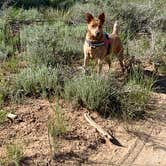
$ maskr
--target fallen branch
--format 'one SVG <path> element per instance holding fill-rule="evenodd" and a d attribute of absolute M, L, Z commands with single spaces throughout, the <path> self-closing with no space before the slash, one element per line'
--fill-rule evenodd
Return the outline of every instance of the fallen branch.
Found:
<path fill-rule="evenodd" d="M 84 113 L 85 120 L 86 119 L 89 123 L 90 125 L 97 129 L 97 130 L 101 135 L 102 133 L 102 135 L 106 141 L 109 145 L 110 147 L 111 145 L 112 136 L 107 132 L 100 126 L 94 121 L 92 119 L 89 114 L 90 113 Z"/>

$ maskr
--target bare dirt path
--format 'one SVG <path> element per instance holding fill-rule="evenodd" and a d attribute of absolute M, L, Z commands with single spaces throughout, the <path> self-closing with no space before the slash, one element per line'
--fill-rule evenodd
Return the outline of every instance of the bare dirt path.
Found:
<path fill-rule="evenodd" d="M 56 151 L 52 159 L 51 157 L 48 140 L 47 125 L 48 116 L 52 114 L 52 110 L 50 104 L 47 100 L 37 99 L 28 99 L 25 104 L 7 106 L 6 108 L 10 113 L 13 109 L 20 119 L 17 121 L 12 123 L 8 121 L 4 125 L 0 127 L 0 154 L 1 158 L 5 157 L 5 144 L 17 139 L 24 144 L 24 155 L 25 157 L 22 161 L 21 165 L 28 166 L 36 166 L 40 165 L 45 166 L 69 165 L 74 166 L 85 165 L 106 166 L 104 165 L 133 166 L 165 166 L 166 164 L 166 95 L 154 93 L 151 103 L 155 109 L 155 115 L 153 119 L 151 118 L 129 124 L 115 120 L 103 119 L 96 113 L 92 113 L 91 115 L 95 121 L 108 131 L 112 130 L 115 138 L 125 147 L 121 147 L 113 144 L 110 148 L 104 141 L 97 131 L 93 127 L 88 124 L 83 115 L 88 110 L 80 108 L 74 108 L 69 104 L 62 101 L 61 104 L 63 113 L 70 125 L 70 130 L 61 140 L 61 148 Z M 55 104 L 56 102 L 50 103 Z"/>
<path fill-rule="evenodd" d="M 94 159 L 95 160 L 99 160 L 99 162 L 104 161 L 102 164 L 112 165 L 127 166 L 165 166 L 166 164 L 166 123 L 165 125 L 166 119 L 166 95 L 162 94 L 154 94 L 154 100 L 156 108 L 158 112 L 157 114 L 158 114 L 155 119 L 149 119 L 146 121 L 139 122 L 131 125 L 127 125 L 123 126 L 123 124 L 119 125 L 114 128 L 116 134 L 116 138 L 120 140 L 121 142 L 125 147 L 120 147 L 112 146 L 112 149 L 110 150 L 105 147 L 103 148 L 103 152 L 99 152 L 97 155 L 93 155 Z M 101 161 L 101 155 L 103 159 Z"/>

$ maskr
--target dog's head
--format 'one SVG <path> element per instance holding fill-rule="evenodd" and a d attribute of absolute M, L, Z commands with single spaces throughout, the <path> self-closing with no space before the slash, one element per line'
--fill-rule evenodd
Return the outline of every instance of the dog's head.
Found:
<path fill-rule="evenodd" d="M 92 14 L 88 13 L 86 13 L 86 20 L 88 24 L 88 30 L 92 36 L 96 38 L 100 37 L 103 33 L 103 26 L 105 19 L 105 14 L 103 13 L 101 14 L 96 18 L 93 17 Z"/>

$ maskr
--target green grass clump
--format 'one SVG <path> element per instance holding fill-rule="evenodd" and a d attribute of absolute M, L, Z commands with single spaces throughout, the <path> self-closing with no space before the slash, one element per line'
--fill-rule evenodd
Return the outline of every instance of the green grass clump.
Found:
<path fill-rule="evenodd" d="M 2 67 L 2 68 L 5 72 L 16 73 L 19 71 L 18 62 L 19 64 L 19 58 L 16 56 L 12 56 L 12 57 L 5 59 L 7 60 L 3 62 Z"/>
<path fill-rule="evenodd" d="M 34 21 L 38 19 L 42 19 L 43 16 L 42 13 L 40 13 L 37 9 L 33 8 L 32 8 L 28 10 L 22 8 L 8 7 L 3 13 L 4 19 L 9 22 L 19 21 L 23 21 L 23 22 L 28 20 L 30 21 Z"/>
<path fill-rule="evenodd" d="M 60 21 L 58 21 L 58 22 L 52 25 L 47 24 L 42 26 L 26 26 L 21 32 L 21 38 L 22 44 L 25 48 L 25 53 L 26 53 L 29 64 L 33 65 L 44 64 L 48 66 L 54 66 L 58 64 L 70 64 L 74 58 L 79 58 L 82 52 L 83 38 L 84 34 L 81 32 L 85 32 L 85 26 L 73 27 L 69 26 L 64 23 Z"/>
<path fill-rule="evenodd" d="M 5 101 L 5 96 L 4 98 L 5 95 L 5 91 L 7 94 L 5 85 L 6 84 L 5 79 L 3 75 L 4 74 L 0 74 L 0 109 L 2 107 Z"/>
<path fill-rule="evenodd" d="M 63 135 L 67 132 L 68 125 L 62 113 L 59 105 L 57 105 L 56 107 L 55 105 L 55 109 L 53 106 L 54 114 L 54 115 L 48 123 L 48 131 L 52 137 L 57 137 Z"/>
<path fill-rule="evenodd" d="M 55 21 L 61 21 L 67 23 L 69 23 L 70 19 L 71 11 L 69 10 L 67 11 L 53 8 L 49 8 L 43 11 L 43 19 L 46 20 L 51 23 L 51 21 L 57 22 Z"/>
<path fill-rule="evenodd" d="M 9 5 L 15 5 L 16 7 L 20 7 L 26 9 L 36 8 L 45 7 L 51 7 L 63 9 L 69 8 L 76 0 L 62 0 L 64 1 L 60 0 L 12 0 Z"/>
<path fill-rule="evenodd" d="M 6 148 L 6 152 L 7 156 L 6 163 L 10 164 L 14 164 L 15 166 L 19 166 L 20 164 L 20 162 L 23 157 L 23 149 L 22 145 L 17 142 L 12 143 L 11 145 L 7 145 Z"/>
<path fill-rule="evenodd" d="M 1 124 L 6 120 L 6 116 L 7 112 L 3 110 L 0 110 L 0 124 Z"/>
<path fill-rule="evenodd" d="M 104 114 L 109 112 L 111 115 L 115 115 L 118 114 L 118 109 L 117 102 L 118 104 L 116 93 L 116 91 L 111 84 L 112 81 L 109 78 L 108 80 L 103 78 L 102 77 L 95 74 L 93 74 L 90 76 L 82 75 L 72 79 L 66 82 L 64 89 L 64 94 L 65 98 L 69 100 L 73 100 L 85 107 L 91 110 L 96 110 L 102 114 L 104 115 Z"/>
<path fill-rule="evenodd" d="M 62 142 L 57 138 L 60 138 L 67 133 L 68 129 L 68 124 L 63 115 L 61 111 L 62 111 L 59 105 L 55 105 L 57 106 L 53 107 L 53 111 L 54 111 L 52 116 L 48 119 L 47 127 L 48 129 L 49 141 L 51 153 L 54 154 L 54 152 L 58 150 L 60 146 L 60 142 Z"/>
<path fill-rule="evenodd" d="M 8 54 L 8 50 L 3 46 L 0 45 L 0 62 L 2 62 L 7 59 Z"/>
<path fill-rule="evenodd" d="M 133 73 L 130 75 L 129 79 L 125 85 L 123 87 L 119 95 L 120 96 L 121 108 L 121 109 L 123 113 L 123 118 L 127 120 L 128 119 L 137 119 L 144 118 L 146 111 L 147 105 L 150 99 L 152 89 L 154 82 L 154 77 L 144 78 L 143 73 L 141 70 L 137 69 L 135 69 Z"/>
<path fill-rule="evenodd" d="M 27 96 L 33 96 L 33 95 L 37 96 L 41 96 L 45 97 L 50 96 L 54 94 L 58 94 L 58 77 L 57 70 L 55 69 L 49 68 L 45 66 L 41 66 L 41 67 L 32 68 L 28 68 L 21 71 L 20 73 L 16 74 L 13 81 L 14 81 L 12 88 L 13 89 L 12 94 L 12 95 L 16 101 L 18 97 L 18 100 L 22 95 L 22 97 Z"/>

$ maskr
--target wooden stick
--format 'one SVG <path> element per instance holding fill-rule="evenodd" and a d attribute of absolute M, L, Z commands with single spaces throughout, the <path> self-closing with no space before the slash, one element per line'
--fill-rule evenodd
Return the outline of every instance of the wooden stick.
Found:
<path fill-rule="evenodd" d="M 90 113 L 84 113 L 85 120 L 86 119 L 89 123 L 90 125 L 97 129 L 97 131 L 101 134 L 102 134 L 106 141 L 109 145 L 110 147 L 111 145 L 111 141 L 110 141 L 112 138 L 113 137 L 100 126 L 94 121 L 92 119 L 89 114 Z"/>

